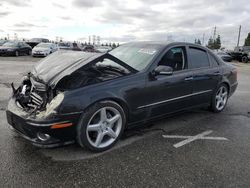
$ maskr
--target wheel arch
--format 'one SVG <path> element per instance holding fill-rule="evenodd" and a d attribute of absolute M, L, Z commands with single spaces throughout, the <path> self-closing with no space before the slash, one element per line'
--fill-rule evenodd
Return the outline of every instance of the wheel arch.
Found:
<path fill-rule="evenodd" d="M 129 118 L 129 115 L 130 111 L 127 103 L 123 100 L 119 98 L 115 97 L 104 97 L 106 98 L 99 99 L 90 103 L 89 105 L 84 108 L 86 109 L 90 107 L 96 103 L 103 101 L 112 101 L 116 103 L 121 106 L 124 112 L 126 119 L 126 124 L 125 124 L 126 126 Z"/>
<path fill-rule="evenodd" d="M 225 84 L 227 86 L 228 92 L 229 94 L 230 92 L 230 85 L 227 81 L 224 81 L 220 84 Z"/>

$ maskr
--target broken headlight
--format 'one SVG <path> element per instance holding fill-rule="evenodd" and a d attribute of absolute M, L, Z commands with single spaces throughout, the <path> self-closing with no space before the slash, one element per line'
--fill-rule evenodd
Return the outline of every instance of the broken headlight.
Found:
<path fill-rule="evenodd" d="M 64 98 L 64 94 L 63 93 L 59 93 L 55 98 L 53 98 L 51 102 L 47 104 L 45 114 L 46 118 L 47 117 L 53 114 L 55 114 L 58 107 L 60 105 Z"/>

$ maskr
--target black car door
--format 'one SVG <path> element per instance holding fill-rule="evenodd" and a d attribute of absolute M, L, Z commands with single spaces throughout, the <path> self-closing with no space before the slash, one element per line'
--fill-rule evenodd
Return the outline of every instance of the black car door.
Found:
<path fill-rule="evenodd" d="M 191 67 L 193 71 L 193 81 L 192 79 L 193 87 L 193 96 L 192 105 L 198 105 L 208 103 L 210 103 L 213 92 L 221 78 L 221 72 L 218 63 L 216 67 L 216 62 L 212 64 L 212 57 L 208 52 L 206 49 L 201 48 L 194 46 L 189 46 L 188 49 L 188 57 L 190 64 Z"/>
<path fill-rule="evenodd" d="M 192 85 L 190 81 L 192 81 L 192 71 L 188 68 L 188 64 L 186 50 L 186 46 L 176 46 L 167 50 L 159 62 L 156 62 L 156 67 L 162 65 L 169 66 L 173 68 L 173 75 L 160 75 L 150 76 L 146 84 L 147 104 L 138 108 L 148 108 L 151 117 L 155 117 L 180 110 L 189 107 L 191 101 L 190 100 L 192 93 Z"/>
<path fill-rule="evenodd" d="M 18 45 L 19 50 L 20 54 L 24 54 L 25 52 L 25 48 L 22 42 L 19 42 Z"/>

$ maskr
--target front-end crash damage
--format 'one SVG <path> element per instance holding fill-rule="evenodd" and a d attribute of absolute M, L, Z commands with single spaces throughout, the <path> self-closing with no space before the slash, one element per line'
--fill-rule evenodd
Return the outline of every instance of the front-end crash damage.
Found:
<path fill-rule="evenodd" d="M 16 90 L 13 86 L 13 95 L 9 102 L 7 110 L 7 118 L 9 123 L 19 132 L 30 139 L 34 143 L 39 146 L 52 144 L 62 141 L 65 143 L 71 142 L 75 137 L 75 130 L 74 126 L 77 122 L 80 116 L 79 112 L 67 114 L 60 114 L 59 110 L 64 99 L 65 93 L 75 89 L 102 82 L 131 74 L 137 71 L 109 54 L 99 54 L 79 52 L 56 52 L 35 65 L 34 69 L 24 77 L 20 85 Z M 67 129 L 55 129 L 52 127 L 66 127 L 67 124 Z M 65 130 L 68 136 L 66 136 Z"/>
<path fill-rule="evenodd" d="M 53 89 L 47 85 L 43 83 L 41 83 L 35 80 L 31 73 L 28 73 L 28 75 L 24 77 L 22 82 L 20 86 L 16 89 L 13 89 L 13 94 L 12 99 L 16 101 L 15 102 L 16 106 L 21 110 L 25 112 L 28 119 L 36 119 L 41 120 L 51 118 L 53 118 L 53 114 L 55 114 L 57 108 L 63 100 L 64 96 L 64 93 Z"/>

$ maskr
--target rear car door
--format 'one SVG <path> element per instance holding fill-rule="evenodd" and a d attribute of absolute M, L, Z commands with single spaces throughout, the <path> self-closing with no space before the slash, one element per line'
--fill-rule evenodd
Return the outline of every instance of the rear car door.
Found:
<path fill-rule="evenodd" d="M 19 44 L 20 48 L 20 52 L 23 54 L 27 53 L 26 52 L 26 48 L 23 42 L 20 42 Z"/>
<path fill-rule="evenodd" d="M 189 107 L 191 101 L 192 87 L 192 83 L 191 83 L 193 75 L 192 71 L 188 68 L 188 64 L 186 50 L 186 46 L 176 46 L 167 50 L 157 65 L 158 66 L 162 65 L 169 66 L 173 68 L 173 75 L 158 75 L 153 78 L 149 79 L 146 84 L 147 92 L 147 104 L 145 107 L 149 109 L 151 117 L 155 117 L 174 112 Z"/>
<path fill-rule="evenodd" d="M 193 81 L 192 79 L 193 87 L 193 97 L 192 104 L 195 105 L 199 105 L 207 103 L 210 103 L 213 92 L 222 76 L 221 75 L 221 71 L 216 61 L 206 49 L 200 48 L 196 46 L 189 46 L 188 49 L 188 57 L 190 64 L 191 68 L 193 71 Z"/>

